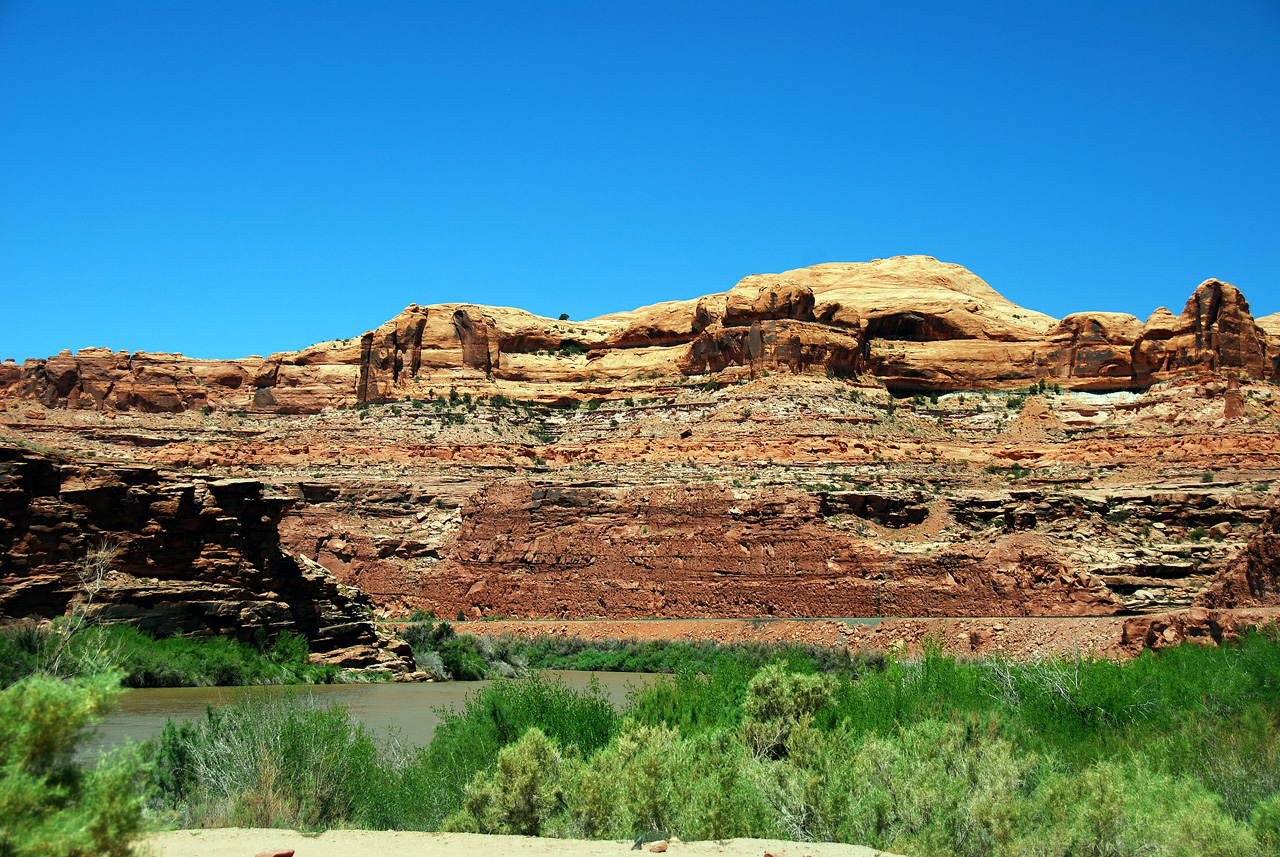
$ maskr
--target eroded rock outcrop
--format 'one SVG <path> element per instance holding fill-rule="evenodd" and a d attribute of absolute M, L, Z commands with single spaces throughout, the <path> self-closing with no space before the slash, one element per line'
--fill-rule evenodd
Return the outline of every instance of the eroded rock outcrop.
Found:
<path fill-rule="evenodd" d="M 84 348 L 73 355 L 69 350 L 46 360 L 26 360 L 22 366 L 10 362 L 0 367 L 0 398 L 41 404 L 53 408 L 169 413 L 203 409 L 240 409 L 286 414 L 313 413 L 330 406 L 353 404 L 363 358 L 359 341 L 322 343 L 301 351 L 239 360 L 198 360 L 178 354 L 117 353 L 104 348 Z"/>
<path fill-rule="evenodd" d="M 154 634 L 227 635 L 248 639 L 260 628 L 272 634 L 287 630 L 304 634 L 316 650 L 385 649 L 371 622 L 372 609 L 367 595 L 342 584 L 315 563 L 282 552 L 276 526 L 292 501 L 265 497 L 261 481 L 244 479 L 180 481 L 150 466 L 100 463 L 0 445 L 0 620 L 58 616 L 87 597 L 86 569 L 96 555 L 104 574 L 87 606 L 89 616 L 108 622 L 126 621 Z M 384 651 L 381 661 L 405 669 L 397 653 Z"/>
<path fill-rule="evenodd" d="M 1275 340 L 1254 320 L 1244 296 L 1235 286 L 1212 279 L 1201 284 L 1188 300 L 1181 315 L 1176 317 L 1162 308 L 1151 314 L 1131 352 L 1134 379 L 1142 385 L 1153 379 L 1185 371 L 1214 372 L 1230 370 L 1262 378 L 1275 378 L 1279 369 Z"/>
<path fill-rule="evenodd" d="M 1280 506 L 1277 506 L 1230 566 L 1217 575 L 1203 594 L 1196 601 L 1204 607 L 1280 607 Z"/>
<path fill-rule="evenodd" d="M 1099 391 L 1137 389 L 1183 374 L 1242 373 L 1262 378 L 1280 377 L 1280 322 L 1256 323 L 1242 294 L 1232 285 L 1209 279 L 1195 290 L 1179 317 L 1160 308 L 1144 323 L 1129 315 L 1103 312 L 1076 313 L 1060 321 L 1012 303 L 963 267 L 920 255 L 857 263 L 824 264 L 782 273 L 748 276 L 728 291 L 694 300 L 668 302 L 580 322 L 548 320 L 519 310 L 466 304 L 414 305 L 361 338 L 321 343 L 304 350 L 236 360 L 194 360 L 175 354 L 116 353 L 99 347 L 0 367 L 0 401 L 25 401 L 58 408 L 166 412 L 211 408 L 286 414 L 314 413 L 326 407 L 401 399 L 459 386 L 478 392 L 549 401 L 579 400 L 600 394 L 600 385 L 620 381 L 657 387 L 692 376 L 752 377 L 772 371 L 873 377 L 896 393 L 1010 388 L 1043 379 L 1069 388 Z"/>

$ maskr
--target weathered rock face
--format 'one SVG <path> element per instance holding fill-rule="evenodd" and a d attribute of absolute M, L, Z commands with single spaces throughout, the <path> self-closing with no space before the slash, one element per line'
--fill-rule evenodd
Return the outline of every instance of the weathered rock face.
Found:
<path fill-rule="evenodd" d="M 1252 318 L 1247 300 L 1235 286 L 1211 279 L 1201 284 L 1189 299 L 1181 315 L 1175 319 L 1167 310 L 1157 310 L 1147 322 L 1131 354 L 1134 377 L 1140 383 L 1148 383 L 1150 379 L 1190 370 L 1208 372 L 1232 370 L 1263 378 L 1275 378 L 1280 369 L 1275 342 Z"/>
<path fill-rule="evenodd" d="M 1245 548 L 1230 566 L 1216 577 L 1196 602 L 1206 607 L 1269 607 L 1280 606 L 1280 505 L 1272 511 L 1268 520 L 1252 537 Z"/>
<path fill-rule="evenodd" d="M 1134 317 L 1124 313 L 1075 313 L 1066 317 L 1049 333 L 1048 338 L 1053 345 L 1036 363 L 1050 379 L 1076 379 L 1081 382 L 1073 385 L 1077 389 L 1095 389 L 1104 390 L 1133 385 L 1133 369 L 1130 350 L 1141 334 L 1141 323 Z"/>
<path fill-rule="evenodd" d="M 291 500 L 264 498 L 262 483 L 255 480 L 174 480 L 147 466 L 104 465 L 0 445 L 0 620 L 57 616 L 86 595 L 82 578 L 86 555 L 104 552 L 106 574 L 89 607 L 90 615 L 106 621 L 127 621 L 155 634 L 229 635 L 247 639 L 258 629 L 304 633 L 319 650 L 376 644 L 369 600 L 362 592 L 343 585 L 317 565 L 282 552 L 276 527 Z"/>
<path fill-rule="evenodd" d="M 73 355 L 69 350 L 47 360 L 26 360 L 21 367 L 9 362 L 0 369 L 0 398 L 29 401 L 50 407 L 153 413 L 169 413 L 206 408 L 251 410 L 286 414 L 309 413 L 334 405 L 354 404 L 362 356 L 360 345 L 337 342 L 315 345 L 303 351 L 241 360 L 196 360 L 178 354 L 114 353 L 104 348 L 86 348 Z"/>
<path fill-rule="evenodd" d="M 439 615 L 549 617 L 963 617 L 975 636 L 1003 625 L 980 617 L 1053 617 L 1064 628 L 1105 621 L 1130 647 L 1230 637 L 1241 605 L 1276 604 L 1274 486 L 1280 483 L 1280 398 L 1275 393 L 1280 315 L 1255 321 L 1238 289 L 1206 281 L 1178 317 L 1162 308 L 1145 321 L 1120 313 L 1076 313 L 1059 321 L 1015 306 L 965 269 L 918 256 L 749 277 L 727 292 L 579 322 L 546 320 L 518 310 L 460 304 L 412 307 L 363 337 L 264 358 L 213 362 L 92 350 L 0 368 L 0 437 L 79 453 L 41 455 L 9 446 L 0 462 L 0 612 L 9 617 L 62 612 L 78 592 L 80 559 L 105 536 L 121 547 L 97 610 L 161 630 L 241 633 L 259 626 L 299 628 L 347 664 L 379 660 L 363 610 L 371 601 L 385 617 L 429 607 Z M 370 599 L 335 586 L 317 565 Z M 968 638 L 973 653 L 997 644 Z"/>
<path fill-rule="evenodd" d="M 1092 616 L 1125 614 L 1187 610 L 1268 519 L 1280 479 L 1280 405 L 1274 385 L 1245 377 L 1166 383 L 1140 394 L 949 395 L 895 399 L 875 384 L 782 371 L 739 384 L 671 386 L 656 398 L 624 381 L 596 385 L 610 399 L 576 407 L 476 400 L 398 402 L 308 415 L 92 413 L 20 407 L 0 412 L 0 434 L 80 453 L 60 459 L 57 486 L 26 505 L 45 515 L 23 540 L 56 540 L 59 533 L 134 532 L 149 552 L 174 553 L 174 568 L 205 562 L 218 583 L 251 573 L 223 563 L 234 537 L 278 516 L 281 544 L 367 593 L 382 615 L 402 617 L 415 607 L 434 608 L 438 615 L 582 618 L 593 616 Z M 128 491 L 107 502 L 74 503 L 73 469 L 118 474 L 108 479 L 156 496 L 204 490 L 220 513 L 159 519 L 153 505 L 117 525 L 84 514 L 80 507 L 127 509 Z M 290 507 L 280 516 L 221 498 L 246 478 L 266 484 L 260 499 Z M 267 601 L 266 590 L 293 604 L 275 583 L 231 582 L 251 596 L 221 588 L 208 599 Z M 1075 341 L 1114 334 L 1111 319 L 1077 319 L 1064 328 Z M 76 542 L 46 563 L 72 573 L 85 544 Z M 779 317 L 732 330 L 816 323 Z M 128 582 L 144 604 L 155 581 Z M 431 352 L 421 349 L 417 372 L 423 373 Z M 139 580 L 156 572 L 123 570 Z"/>
<path fill-rule="evenodd" d="M 326 407 L 405 398 L 452 387 L 548 402 L 590 398 L 617 381 L 656 388 L 690 376 L 754 377 L 769 371 L 875 377 L 895 392 L 1000 389 L 1044 379 L 1078 390 L 1134 390 L 1186 373 L 1240 372 L 1262 378 L 1280 378 L 1280 323 L 1256 323 L 1240 290 L 1214 279 L 1200 285 L 1177 318 L 1162 307 L 1143 324 L 1130 315 L 1080 312 L 1060 321 L 1013 304 L 965 268 L 918 255 L 853 264 L 824 264 L 777 274 L 748 276 L 727 292 L 689 301 L 669 302 L 581 322 L 555 321 L 518 310 L 465 304 L 415 305 L 358 339 L 321 343 L 305 350 L 237 360 L 193 360 L 174 354 L 117 353 L 98 348 L 0 367 L 0 401 L 27 401 L 60 408 L 171 413 L 204 408 L 286 414 L 316 413 Z"/>
<path fill-rule="evenodd" d="M 1133 653 L 1146 649 L 1159 650 L 1188 641 L 1204 645 L 1216 645 L 1235 640 L 1249 628 L 1275 622 L 1274 612 L 1253 611 L 1233 609 L 1216 610 L 1194 607 L 1186 610 L 1126 619 L 1122 628 L 1121 645 Z"/>
<path fill-rule="evenodd" d="M 1265 519 L 1273 499 L 1262 493 L 1225 489 L 1063 491 L 1050 485 L 993 492 L 951 491 L 944 497 L 906 486 L 799 491 L 792 487 L 739 488 L 741 470 L 733 470 L 714 485 L 691 486 L 675 481 L 626 485 L 608 478 L 589 484 L 508 479 L 471 486 L 461 479 L 300 484 L 300 502 L 281 523 L 282 537 L 290 550 L 314 558 L 341 579 L 359 586 L 394 613 L 424 606 L 441 614 L 579 618 L 586 616 L 1060 616 L 1162 611 L 1192 606 L 1197 594 L 1226 567 L 1238 548 L 1218 540 L 1180 541 L 1197 528 L 1235 540 L 1233 529 L 1250 532 Z M 894 545 L 923 537 L 926 545 L 911 549 Z"/>
<path fill-rule="evenodd" d="M 855 491 L 814 494 L 668 485 L 657 490 L 539 487 L 519 479 L 495 483 L 472 497 L 461 509 L 460 528 L 441 561 L 421 571 L 402 593 L 406 601 L 435 609 L 438 615 L 581 616 L 747 616 L 1098 615 L 1116 612 L 1122 605 L 1098 580 L 1076 574 L 1053 548 L 1015 532 L 989 541 L 959 545 L 933 554 L 897 556 L 831 520 L 873 518 L 890 526 L 920 523 L 931 512 L 922 494 Z"/>

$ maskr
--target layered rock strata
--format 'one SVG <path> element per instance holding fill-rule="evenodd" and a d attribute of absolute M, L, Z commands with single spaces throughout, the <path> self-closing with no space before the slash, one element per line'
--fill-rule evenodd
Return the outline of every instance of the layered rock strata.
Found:
<path fill-rule="evenodd" d="M 778 274 L 748 276 L 727 292 L 660 304 L 580 322 L 550 320 L 518 310 L 465 304 L 414 305 L 362 337 L 321 343 L 304 350 L 236 360 L 195 360 L 176 354 L 116 353 L 99 347 L 0 366 L 0 399 L 59 408 L 154 412 L 212 409 L 282 414 L 314 413 L 328 407 L 424 396 L 448 388 L 552 403 L 660 389 L 687 378 L 730 380 L 777 371 L 876 379 L 894 392 L 1006 389 L 1044 381 L 1079 390 L 1134 390 L 1183 375 L 1234 373 L 1260 378 L 1280 378 L 1280 338 L 1273 323 L 1256 322 L 1242 293 L 1230 284 L 1208 279 L 1196 289 L 1178 317 L 1161 307 L 1144 322 L 1125 314 L 1086 311 L 1060 320 L 1015 305 L 963 267 L 915 255 L 855 264 L 824 264 Z"/>
<path fill-rule="evenodd" d="M 642 491 L 593 488 L 540 488 L 518 481 L 495 484 L 472 497 L 462 511 L 462 525 L 447 559 L 423 576 L 422 588 L 447 616 L 462 608 L 475 614 L 567 616 L 587 612 L 602 616 L 850 616 L 987 614 L 996 603 L 1002 613 L 1018 615 L 1065 615 L 1115 612 L 1121 604 L 1094 579 L 1076 575 L 1052 548 L 1020 535 L 946 547 L 936 553 L 897 556 L 850 531 L 829 525 L 829 515 L 877 516 L 890 526 L 922 521 L 929 511 L 919 498 L 845 492 L 816 496 L 796 491 L 756 492 L 721 486 L 699 487 L 672 486 Z"/>
<path fill-rule="evenodd" d="M 1280 605 L 1280 506 L 1272 511 L 1267 522 L 1252 537 L 1228 569 L 1216 576 L 1211 585 L 1197 600 L 1199 605 L 1211 608 L 1238 607 L 1263 607 Z"/>
<path fill-rule="evenodd" d="M 272 636 L 284 630 L 304 634 L 316 650 L 385 649 L 374 630 L 369 596 L 341 583 L 320 566 L 281 551 L 277 527 L 291 500 L 264 497 L 262 482 L 244 479 L 176 480 L 149 466 L 106 464 L 0 445 L 0 621 L 56 616 L 75 610 L 92 621 L 127 622 L 153 634 L 226 635 L 250 640 L 260 628 Z M 372 659 L 403 667 L 394 651 Z"/>
<path fill-rule="evenodd" d="M 145 618 L 134 604 L 156 604 L 165 628 L 233 632 L 270 621 L 306 625 L 291 612 L 311 595 L 286 582 L 324 569 L 389 618 L 423 607 L 442 617 L 900 617 L 902 633 L 965 632 L 970 652 L 1021 651 L 1042 638 L 1070 642 L 1069 628 L 1105 625 L 1121 649 L 1223 633 L 1276 609 L 1272 510 L 1280 480 L 1280 400 L 1275 369 L 1277 316 L 1254 321 L 1238 289 L 1217 281 L 1202 283 L 1179 316 L 1079 313 L 1058 321 L 1017 307 L 960 267 L 914 257 L 749 277 L 728 292 L 577 323 L 475 305 L 416 306 L 364 337 L 284 355 L 225 362 L 93 352 L 0 371 L 0 435 L 29 445 L 10 462 L 43 459 L 55 472 L 45 489 L 3 495 L 23 516 L 0 512 L 5 615 L 64 611 L 80 586 L 76 569 L 102 534 L 124 546 L 113 572 L 121 597 L 100 602 L 121 618 Z M 349 663 L 363 656 L 319 624 L 307 632 Z M 179 579 L 202 614 L 189 619 L 168 586 Z M 1004 618 L 1038 629 L 1016 640 Z"/>
<path fill-rule="evenodd" d="M 961 490 L 938 497 L 924 480 L 894 488 L 772 487 L 694 486 L 681 482 L 619 484 L 617 470 L 584 484 L 547 479 L 485 478 L 474 495 L 454 484 L 384 481 L 324 490 L 310 482 L 296 489 L 312 499 L 295 507 L 281 525 L 289 549 L 310 556 L 385 604 L 434 610 L 438 615 L 554 617 L 843 616 L 1052 616 L 1146 612 L 1189 606 L 1228 566 L 1236 551 L 1236 536 L 1258 527 L 1275 501 L 1271 495 L 1234 487 L 1120 490 L 1063 489 L 1051 484 L 1011 490 Z M 741 482 L 744 469 L 732 469 L 721 477 Z M 1223 539 L 1186 537 L 1197 532 L 1225 534 Z"/>

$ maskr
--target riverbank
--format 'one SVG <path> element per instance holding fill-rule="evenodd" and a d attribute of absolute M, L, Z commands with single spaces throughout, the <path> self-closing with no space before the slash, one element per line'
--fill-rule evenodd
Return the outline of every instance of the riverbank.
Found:
<path fill-rule="evenodd" d="M 1081 653 L 1120 659 L 1137 656 L 1149 643 L 1126 634 L 1126 626 L 1148 618 L 1158 623 L 1161 617 L 1087 616 L 1045 617 L 1012 617 L 781 619 L 486 620 L 454 623 L 459 635 L 499 637 L 509 635 L 531 640 L 547 637 L 601 641 L 610 640 L 667 641 L 729 645 L 799 645 L 913 655 L 921 652 L 926 642 L 937 644 L 947 653 L 960 657 L 1007 657 L 1021 660 Z M 1260 627 L 1280 620 L 1280 607 L 1232 610 L 1233 620 L 1241 627 Z M 1163 643 L 1194 637 L 1175 614 L 1171 614 L 1176 636 L 1159 642 Z"/>
<path fill-rule="evenodd" d="M 363 724 L 382 745 L 395 742 L 405 746 L 426 747 L 445 712 L 461 712 L 470 696 L 493 684 L 489 681 L 450 682 L 340 684 L 300 686 L 148 688 L 125 690 L 111 712 L 106 714 L 80 746 L 81 758 L 94 758 L 110 748 L 122 746 L 131 741 L 138 743 L 157 737 L 170 719 L 177 725 L 206 718 L 206 706 L 216 710 L 233 705 L 255 701 L 264 702 L 299 694 L 313 696 L 321 706 L 341 705 L 356 722 Z M 614 707 L 621 710 L 631 692 L 660 680 L 655 674 L 597 672 L 539 671 L 540 677 L 583 693 L 596 684 Z"/>
<path fill-rule="evenodd" d="M 1280 689 L 1280 631 L 1272 627 L 1219 647 L 1180 644 L 1123 661 L 1093 658 L 1018 660 L 952 657 L 929 645 L 920 657 L 851 658 L 844 671 L 823 672 L 796 646 L 758 667 L 743 657 L 717 656 L 706 673 L 684 670 L 628 696 L 622 710 L 594 683 L 579 691 L 536 675 L 491 683 L 443 717 L 426 747 L 384 742 L 351 711 L 310 694 L 257 690 L 247 700 L 165 728 L 154 742 L 121 754 L 106 754 L 84 766 L 85 799 L 68 806 L 48 787 L 31 812 L 6 820 L 14 842 L 50 841 L 63 826 L 91 832 L 101 829 L 62 814 L 110 814 L 127 822 L 110 835 L 121 843 L 144 838 L 147 825 L 203 830 L 238 828 L 431 831 L 618 842 L 647 830 L 697 842 L 746 838 L 841 842 L 929 857 L 1090 853 L 1118 842 L 1117 853 L 1163 852 L 1224 857 L 1280 856 Z M 13 754 L 45 749 L 23 776 L 39 776 L 51 749 L 73 744 L 119 693 L 112 675 L 62 681 L 34 675 L 0 692 L 0 747 Z M 49 725 L 58 733 L 33 742 L 30 729 Z M 387 692 L 415 694 L 420 688 L 388 685 Z"/>
<path fill-rule="evenodd" d="M 20 622 L 0 626 L 0 689 L 35 674 L 71 677 L 118 671 L 125 688 L 226 687 L 269 685 L 307 685 L 390 680 L 391 674 L 349 671 L 324 663 L 312 663 L 308 641 L 301 635 L 285 632 L 270 637 L 262 631 L 250 643 L 219 636 L 205 638 L 174 636 L 157 638 L 126 623 L 86 626 L 75 617 L 62 617 L 56 622 Z"/>
<path fill-rule="evenodd" d="M 226 828 L 222 829 L 170 831 L 154 834 L 145 840 L 157 857 L 238 857 L 258 853 L 276 853 L 292 849 L 297 857 L 346 857 L 351 854 L 377 854 L 381 857 L 417 857 L 427 853 L 441 857 L 484 857 L 502 855 L 577 857 L 632 854 L 632 840 L 609 841 L 473 834 L 384 831 L 334 830 L 318 835 L 285 830 Z M 802 843 L 763 839 L 733 839 L 729 840 L 669 843 L 666 853 L 674 857 L 710 855 L 721 857 L 760 857 L 771 854 L 777 857 L 895 857 L 890 853 L 859 846 L 831 843 Z"/>

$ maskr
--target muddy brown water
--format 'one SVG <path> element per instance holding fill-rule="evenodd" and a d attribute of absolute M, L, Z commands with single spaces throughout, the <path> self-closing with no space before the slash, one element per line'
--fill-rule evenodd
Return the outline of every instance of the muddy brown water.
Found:
<path fill-rule="evenodd" d="M 90 757 L 127 742 L 142 742 L 158 735 L 168 720 L 183 722 L 203 716 L 208 705 L 217 708 L 248 699 L 277 697 L 289 693 L 311 694 L 323 703 L 341 704 L 357 720 L 369 727 L 380 740 L 393 736 L 404 744 L 426 746 L 440 720 L 440 710 L 461 710 L 468 696 L 489 685 L 489 681 L 454 682 L 291 686 L 130 689 L 123 693 L 113 712 L 102 720 L 96 731 L 80 745 L 79 756 Z M 579 691 L 587 689 L 594 678 L 616 709 L 622 707 L 630 691 L 649 685 L 660 678 L 657 674 L 544 670 L 542 675 Z"/>

